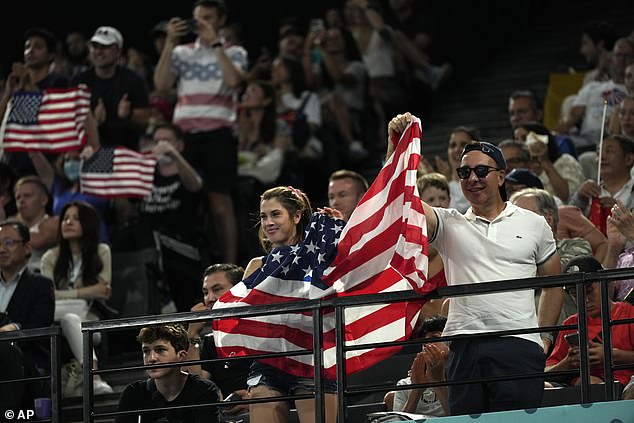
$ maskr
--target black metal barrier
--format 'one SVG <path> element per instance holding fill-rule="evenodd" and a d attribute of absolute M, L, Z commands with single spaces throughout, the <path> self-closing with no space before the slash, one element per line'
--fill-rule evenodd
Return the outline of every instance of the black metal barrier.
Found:
<path fill-rule="evenodd" d="M 474 295 L 520 290 L 556 287 L 575 284 L 577 289 L 577 304 L 586 304 L 586 285 L 598 281 L 600 285 L 604 355 L 604 380 L 612 381 L 614 369 L 634 368 L 634 362 L 630 365 L 614 365 L 612 358 L 611 326 L 619 324 L 633 324 L 634 319 L 612 321 L 609 314 L 608 281 L 634 278 L 634 268 L 552 276 L 499 281 L 442 287 L 424 297 L 412 291 L 406 291 L 321 300 L 302 301 L 287 303 L 225 309 L 103 321 L 82 322 L 84 341 L 84 363 L 92 363 L 92 332 L 123 330 L 172 323 L 192 323 L 232 317 L 250 317 L 307 311 L 312 311 L 314 336 L 312 350 L 298 350 L 280 353 L 252 355 L 245 357 L 226 357 L 210 360 L 195 360 L 162 365 L 123 367 L 96 370 L 84 369 L 83 422 L 93 422 L 95 418 L 109 417 L 121 414 L 140 414 L 165 409 L 161 408 L 128 411 L 123 413 L 95 413 L 93 409 L 92 375 L 133 370 L 182 366 L 210 362 L 313 354 L 315 366 L 315 394 L 297 395 L 236 401 L 232 405 L 312 398 L 316 399 L 315 422 L 325 422 L 325 417 L 322 372 L 322 350 L 322 308 L 334 308 L 335 313 L 337 379 L 337 411 L 340 421 L 347 421 L 348 396 L 361 393 L 474 383 L 574 374 L 580 374 L 581 386 L 580 403 L 588 403 L 590 399 L 590 380 L 587 343 L 580 342 L 580 370 L 556 372 L 512 375 L 504 377 L 472 380 L 448 381 L 439 383 L 414 384 L 405 386 L 383 385 L 356 387 L 347 387 L 345 357 L 348 352 L 359 350 L 481 337 L 502 336 L 546 332 L 578 328 L 580 339 L 587 339 L 586 307 L 578 308 L 578 325 L 560 325 L 425 339 L 347 346 L 344 341 L 345 328 L 344 313 L 346 308 L 377 304 Z M 605 383 L 605 397 L 609 400 L 616 400 L 611 383 Z M 184 409 L 218 406 L 224 403 L 210 403 L 178 407 Z"/>
<path fill-rule="evenodd" d="M 8 384 L 23 383 L 25 384 L 38 382 L 44 380 L 50 380 L 51 412 L 51 419 L 38 419 L 38 421 L 44 422 L 48 421 L 54 423 L 61 422 L 60 418 L 61 402 L 61 377 L 60 356 L 61 328 L 56 326 L 49 327 L 5 332 L 0 332 L 0 342 L 9 342 L 32 341 L 40 339 L 49 339 L 50 345 L 50 368 L 49 375 L 28 377 L 19 379 L 0 381 L 0 385 Z M 34 412 L 34 406 L 33 409 L 23 410 L 2 410 L 4 418 L 8 420 L 34 420 L 35 416 L 30 414 Z M 13 415 L 5 414 L 12 411 Z"/>

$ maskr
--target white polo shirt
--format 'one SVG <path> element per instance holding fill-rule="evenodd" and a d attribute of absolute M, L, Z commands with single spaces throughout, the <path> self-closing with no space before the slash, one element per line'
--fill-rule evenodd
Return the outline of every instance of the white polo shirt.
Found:
<path fill-rule="evenodd" d="M 464 215 L 453 209 L 433 208 L 439 221 L 431 243 L 438 250 L 443 258 L 448 285 L 453 285 L 533 277 L 537 276 L 537 266 L 546 262 L 556 251 L 556 245 L 551 229 L 543 217 L 507 202 L 504 210 L 491 222 L 474 214 L 470 207 Z M 533 290 L 517 291 L 451 298 L 448 319 L 443 335 L 447 336 L 461 334 L 537 327 L 537 320 Z M 525 334 L 516 336 L 542 344 L 539 334 Z"/>

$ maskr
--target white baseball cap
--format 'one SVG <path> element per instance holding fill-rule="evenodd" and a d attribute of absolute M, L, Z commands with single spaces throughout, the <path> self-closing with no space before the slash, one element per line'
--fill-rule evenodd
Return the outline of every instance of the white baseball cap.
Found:
<path fill-rule="evenodd" d="M 109 45 L 116 44 L 121 49 L 123 45 L 123 38 L 120 32 L 116 28 L 108 26 L 100 26 L 95 32 L 90 41 L 103 45 Z"/>

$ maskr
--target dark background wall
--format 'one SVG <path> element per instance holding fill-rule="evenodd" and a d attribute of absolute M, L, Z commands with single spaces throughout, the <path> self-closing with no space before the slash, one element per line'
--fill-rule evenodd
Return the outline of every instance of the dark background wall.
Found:
<path fill-rule="evenodd" d="M 97 1 L 62 0 L 58 1 L 20 0 L 2 3 L 3 23 L 0 28 L 3 51 L 0 63 L 0 73 L 5 74 L 13 61 L 21 60 L 22 55 L 23 35 L 26 29 L 35 26 L 48 28 L 61 40 L 70 30 L 78 30 L 89 36 L 98 25 L 112 25 L 123 33 L 126 45 L 150 51 L 149 31 L 159 21 L 173 16 L 190 17 L 192 1 L 125 1 L 121 0 Z M 508 28 L 531 7 L 531 1 L 496 1 L 476 2 L 459 0 L 429 1 L 416 0 L 422 3 L 426 14 L 432 16 L 440 41 L 435 48 L 438 60 L 449 59 L 458 60 L 482 54 L 496 46 L 487 39 Z M 253 58 L 264 44 L 274 51 L 278 24 L 282 18 L 296 15 L 301 17 L 307 22 L 310 18 L 322 16 L 328 8 L 343 6 L 344 0 L 226 0 L 229 9 L 230 21 L 238 22 L 243 26 L 245 46 Z M 379 0 L 380 4 L 388 11 L 387 0 Z"/>
<path fill-rule="evenodd" d="M 35 26 L 48 28 L 61 40 L 70 30 L 79 30 L 89 37 L 99 25 L 111 25 L 120 30 L 125 38 L 125 47 L 132 46 L 148 51 L 151 49 L 149 34 L 152 27 L 159 21 L 174 16 L 191 17 L 191 7 L 194 1 L 168 1 L 108 0 L 104 1 L 84 0 L 38 1 L 30 0 L 20 1 L 3 2 L 1 11 L 3 23 L 0 27 L 0 37 L 2 41 L 3 51 L 0 65 L 3 75 L 11 62 L 22 58 L 23 35 L 26 29 Z M 328 7 L 333 7 L 343 2 L 332 0 L 305 1 L 226 0 L 231 20 L 242 23 L 245 33 L 245 37 L 250 49 L 259 49 L 255 44 L 262 40 L 270 44 L 274 42 L 278 22 L 281 17 L 297 14 L 304 17 L 318 16 Z"/>
<path fill-rule="evenodd" d="M 588 21 L 602 18 L 619 22 L 625 9 L 632 9 L 631 2 L 620 0 L 576 0 L 553 1 L 543 0 L 485 0 L 479 1 L 457 0 L 415 0 L 423 12 L 430 17 L 435 29 L 437 43 L 434 49 L 435 63 L 448 60 L 456 66 L 459 72 L 468 72 L 508 43 L 516 31 L 530 32 L 534 21 L 578 20 L 580 37 L 582 28 Z M 123 34 L 126 46 L 133 46 L 147 52 L 152 51 L 148 32 L 159 21 L 173 16 L 190 17 L 193 0 L 159 0 L 151 1 L 129 0 L 13 0 L 2 2 L 0 33 L 2 52 L 0 59 L 0 75 L 5 75 L 13 61 L 22 59 L 23 33 L 30 27 L 39 26 L 52 30 L 60 40 L 71 30 L 79 30 L 89 36 L 100 25 L 116 26 Z M 321 17 L 328 8 L 343 6 L 345 0 L 225 0 L 229 9 L 230 20 L 242 24 L 244 42 L 251 58 L 255 58 L 263 44 L 275 52 L 277 28 L 281 18 L 297 15 L 307 22 L 310 18 Z M 375 0 L 386 12 L 386 18 L 390 20 L 388 0 Z M 571 46 L 571 53 L 576 54 L 577 46 Z"/>

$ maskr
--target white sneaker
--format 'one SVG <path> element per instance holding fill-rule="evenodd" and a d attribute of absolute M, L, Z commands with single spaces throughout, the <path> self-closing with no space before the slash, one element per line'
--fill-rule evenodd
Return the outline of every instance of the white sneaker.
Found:
<path fill-rule="evenodd" d="M 83 371 L 80 363 L 77 360 L 73 359 L 68 363 L 64 364 L 61 374 L 62 392 L 62 398 L 78 397 L 82 396 Z"/>
<path fill-rule="evenodd" d="M 94 379 L 93 382 L 93 391 L 94 395 L 102 395 L 114 393 L 112 388 L 107 382 L 102 379 Z"/>

